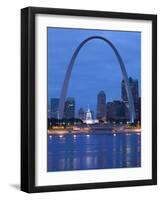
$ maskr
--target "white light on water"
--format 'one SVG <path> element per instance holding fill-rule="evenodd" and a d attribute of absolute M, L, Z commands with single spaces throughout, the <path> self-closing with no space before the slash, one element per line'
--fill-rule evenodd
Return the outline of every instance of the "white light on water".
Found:
<path fill-rule="evenodd" d="M 49 135 L 49 139 L 52 139 L 52 135 Z"/>
<path fill-rule="evenodd" d="M 59 135 L 60 138 L 63 138 L 63 135 Z"/>
<path fill-rule="evenodd" d="M 87 136 L 88 137 L 90 137 L 89 133 Z"/>
<path fill-rule="evenodd" d="M 113 136 L 116 136 L 116 133 L 114 133 Z"/>
<path fill-rule="evenodd" d="M 75 135 L 73 135 L 73 136 L 75 140 L 77 136 Z"/>

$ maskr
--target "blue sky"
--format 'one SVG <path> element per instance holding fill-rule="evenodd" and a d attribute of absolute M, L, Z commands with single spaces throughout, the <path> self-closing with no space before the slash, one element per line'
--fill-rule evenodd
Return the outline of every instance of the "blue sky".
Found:
<path fill-rule="evenodd" d="M 82 41 L 88 37 L 93 36 L 102 36 L 110 40 L 115 46 L 119 52 L 123 59 L 128 75 L 134 78 L 139 80 L 139 94 L 140 92 L 140 88 L 141 42 L 141 33 L 139 32 L 112 31 L 102 30 L 71 29 L 60 28 L 48 28 L 48 99 L 57 97 L 59 98 L 62 85 L 65 73 L 73 53 L 77 47 Z M 107 101 L 117 100 L 121 100 L 121 84 L 122 76 L 119 64 L 113 51 L 106 43 L 100 40 L 92 40 L 87 43 L 84 46 L 80 51 L 76 60 L 72 73 L 69 85 L 68 92 L 67 96 L 74 97 L 76 101 L 76 109 L 82 107 L 86 109 L 89 105 L 91 109 L 95 111 L 96 107 L 97 94 L 100 90 L 104 90 L 106 94 Z"/>

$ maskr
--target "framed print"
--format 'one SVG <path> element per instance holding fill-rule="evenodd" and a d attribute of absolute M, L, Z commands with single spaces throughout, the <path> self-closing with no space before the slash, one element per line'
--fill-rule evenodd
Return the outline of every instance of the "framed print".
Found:
<path fill-rule="evenodd" d="M 130 186 L 151 185 L 157 184 L 157 15 L 141 14 L 78 10 L 29 7 L 21 10 L 21 190 L 27 192 L 39 192 L 116 187 Z"/>

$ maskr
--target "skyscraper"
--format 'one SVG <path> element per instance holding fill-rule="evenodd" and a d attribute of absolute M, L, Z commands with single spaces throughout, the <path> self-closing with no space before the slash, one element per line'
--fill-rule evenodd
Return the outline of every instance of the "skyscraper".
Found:
<path fill-rule="evenodd" d="M 84 120 L 85 116 L 85 113 L 83 108 L 80 108 L 78 112 L 78 118 L 82 120 Z"/>
<path fill-rule="evenodd" d="M 134 102 L 135 105 L 135 102 L 138 102 L 138 80 L 134 79 L 131 77 L 129 77 L 129 82 L 133 98 Z M 127 94 L 126 91 L 125 82 L 126 81 L 122 80 L 121 87 L 121 95 L 122 99 L 124 102 L 128 102 Z"/>
<path fill-rule="evenodd" d="M 68 97 L 65 102 L 64 111 L 64 118 L 68 119 L 75 118 L 75 99 L 71 97 Z"/>
<path fill-rule="evenodd" d="M 97 119 L 102 120 L 106 120 L 106 95 L 104 91 L 100 91 L 97 96 L 97 116 L 96 114 L 97 118 Z"/>
<path fill-rule="evenodd" d="M 59 98 L 51 98 L 51 105 L 50 103 L 51 110 L 50 108 L 51 112 L 50 110 L 51 114 L 51 117 L 54 118 L 59 118 L 58 113 L 59 102 Z"/>
<path fill-rule="evenodd" d="M 118 121 L 123 120 L 128 120 L 129 118 L 128 112 L 127 111 L 127 107 L 126 107 L 124 102 L 122 101 L 118 101 L 116 100 L 112 102 L 108 102 L 107 105 L 107 120 L 114 120 Z"/>
<path fill-rule="evenodd" d="M 129 77 L 129 82 L 133 98 L 136 115 L 136 118 L 138 118 L 138 114 L 139 110 L 138 111 L 139 107 L 138 109 L 139 99 L 138 84 L 138 80 L 134 79 L 131 77 Z M 128 108 L 128 100 L 126 91 L 125 82 L 126 81 L 122 80 L 121 87 L 121 95 L 122 99 Z"/>

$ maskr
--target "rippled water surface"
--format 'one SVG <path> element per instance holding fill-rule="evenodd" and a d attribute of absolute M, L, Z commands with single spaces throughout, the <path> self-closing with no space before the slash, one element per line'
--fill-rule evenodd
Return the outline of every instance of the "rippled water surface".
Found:
<path fill-rule="evenodd" d="M 56 171 L 79 170 L 95 169 L 114 168 L 120 168 L 137 167 L 141 167 L 141 138 L 139 134 L 132 133 L 108 134 L 99 133 L 95 134 L 79 134 L 75 135 L 71 134 L 59 136 L 54 135 L 52 136 L 48 135 L 48 160 L 47 158 L 48 171 Z"/>

